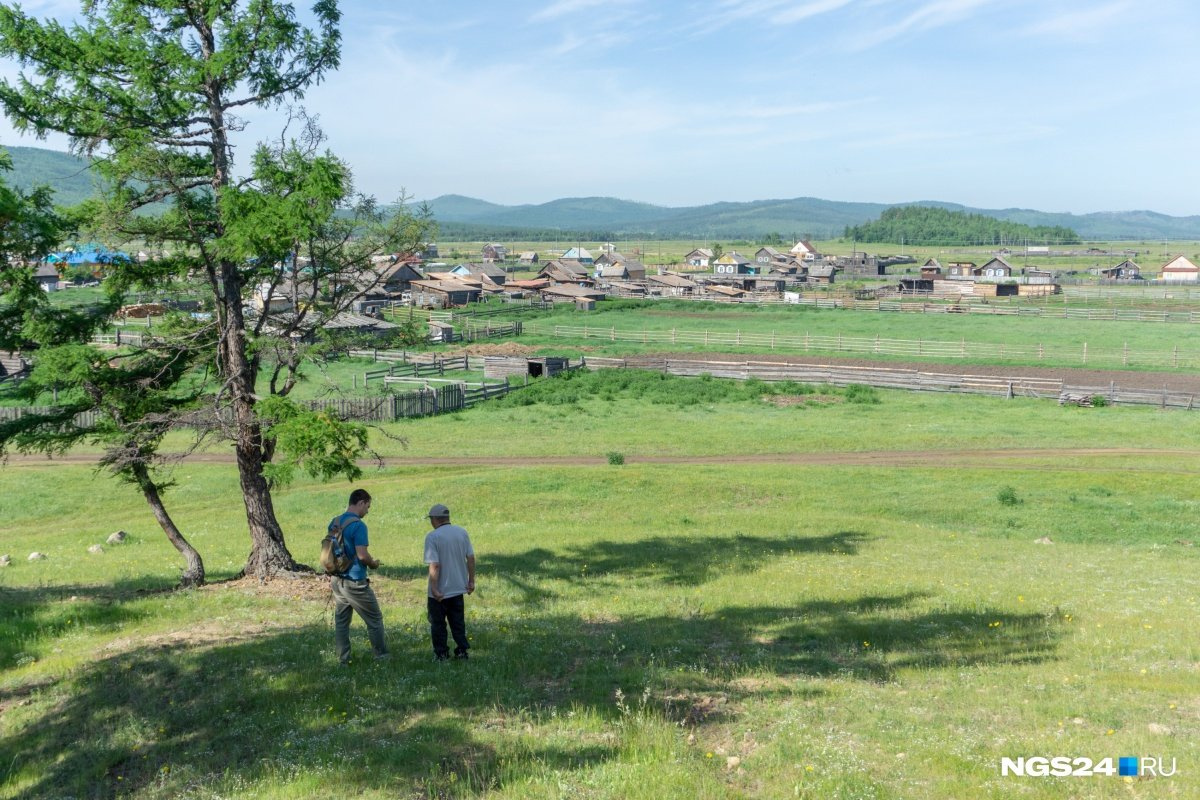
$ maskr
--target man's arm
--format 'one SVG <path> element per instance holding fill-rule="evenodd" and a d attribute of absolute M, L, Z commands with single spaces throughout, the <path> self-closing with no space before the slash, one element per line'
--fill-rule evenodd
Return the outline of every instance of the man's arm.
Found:
<path fill-rule="evenodd" d="M 356 554 L 359 561 L 369 568 L 377 568 L 382 564 L 372 556 L 369 552 L 368 546 L 358 545 L 356 548 Z"/>
<path fill-rule="evenodd" d="M 475 555 L 468 555 L 466 560 L 468 571 L 467 593 L 469 594 L 473 593 L 475 586 Z"/>
<path fill-rule="evenodd" d="M 428 564 L 429 586 L 429 591 L 430 595 L 439 601 L 443 599 L 443 595 L 438 588 L 438 584 L 440 576 L 440 563 L 433 562 Z"/>

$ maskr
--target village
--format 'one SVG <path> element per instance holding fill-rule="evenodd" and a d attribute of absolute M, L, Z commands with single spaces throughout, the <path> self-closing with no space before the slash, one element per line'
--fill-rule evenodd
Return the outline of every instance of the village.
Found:
<path fill-rule="evenodd" d="M 879 257 L 862 252 L 851 255 L 825 255 L 803 239 L 786 252 L 764 245 L 751 256 L 715 248 L 696 248 L 687 253 L 681 265 L 649 267 L 635 257 L 623 255 L 613 244 L 600 244 L 597 255 L 580 245 L 566 250 L 561 257 L 544 260 L 533 250 L 511 255 L 503 245 L 489 244 L 482 248 L 479 260 L 451 265 L 438 260 L 436 244 L 417 255 L 382 256 L 359 278 L 361 294 L 353 306 L 357 314 L 377 318 L 382 310 L 400 305 L 429 309 L 460 307 L 491 298 L 575 304 L 582 311 L 607 298 L 679 298 L 729 302 L 795 302 L 802 290 L 828 288 L 840 278 L 862 282 L 873 299 L 917 294 L 936 298 L 1037 297 L 1062 291 L 1056 271 L 1030 266 L 1017 268 L 1001 253 L 980 264 L 970 261 L 941 262 L 931 257 L 917 268 L 912 257 Z M 275 312 L 292 310 L 295 294 L 287 280 L 261 285 L 253 298 L 257 310 Z M 1182 254 L 1160 267 L 1160 282 L 1196 283 L 1200 268 Z M 1094 279 L 1104 282 L 1131 282 L 1144 280 L 1139 264 L 1128 258 L 1112 266 L 1093 270 Z M 889 275 L 888 268 L 906 267 L 905 275 Z"/>

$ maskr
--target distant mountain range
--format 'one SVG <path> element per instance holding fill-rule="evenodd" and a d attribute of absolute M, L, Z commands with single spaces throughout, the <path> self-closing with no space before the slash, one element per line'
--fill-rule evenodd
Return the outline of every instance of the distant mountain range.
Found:
<path fill-rule="evenodd" d="M 427 202 L 438 222 L 484 229 L 547 229 L 605 231 L 622 238 L 644 235 L 670 238 L 759 239 L 777 233 L 786 241 L 807 237 L 822 239 L 841 237 L 847 226 L 859 225 L 878 218 L 883 211 L 894 206 L 921 205 L 983 215 L 1033 226 L 1060 226 L 1072 229 L 1086 240 L 1195 240 L 1200 238 L 1200 216 L 1174 217 L 1149 211 L 1107 212 L 1079 215 L 1022 209 L 981 209 L 948 202 L 926 201 L 898 204 L 858 203 L 802 198 L 718 203 L 689 207 L 666 207 L 605 197 L 566 198 L 535 205 L 506 206 L 459 195 L 444 195 Z"/>
<path fill-rule="evenodd" d="M 784 241 L 807 237 L 822 239 L 841 237 L 846 227 L 869 222 L 894 205 L 924 205 L 984 215 L 1034 226 L 1061 226 L 1070 228 L 1086 240 L 1200 240 L 1200 216 L 1174 217 L 1150 211 L 1103 212 L 1081 215 L 1042 212 L 1028 209 L 982 209 L 932 200 L 898 204 L 856 203 L 803 198 L 717 203 L 687 207 L 668 207 L 606 197 L 564 198 L 541 204 L 508 206 L 453 194 L 427 201 L 438 222 L 443 224 L 443 237 L 457 231 L 475 238 L 503 238 L 503 234 L 534 230 L 561 232 L 565 240 L 583 232 L 604 233 L 615 238 L 631 238 L 641 235 L 660 238 L 761 239 L 777 233 Z M 85 161 L 67 153 L 32 147 L 8 147 L 15 170 L 4 178 L 16 187 L 26 188 L 44 183 L 55 190 L 55 202 L 70 206 L 93 195 L 95 180 Z"/>

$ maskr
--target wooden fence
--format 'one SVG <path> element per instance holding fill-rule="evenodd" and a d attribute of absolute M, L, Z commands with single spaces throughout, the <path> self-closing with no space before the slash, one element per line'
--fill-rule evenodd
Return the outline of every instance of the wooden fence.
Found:
<path fill-rule="evenodd" d="M 1127 345 L 1118 351 L 1089 349 L 1087 342 L 1080 347 L 970 342 L 964 339 L 959 341 L 913 340 L 869 337 L 781 334 L 774 331 L 765 333 L 673 329 L 665 330 L 631 330 L 608 327 L 549 325 L 526 325 L 526 333 L 557 338 L 637 342 L 644 344 L 701 344 L 708 346 L 756 347 L 777 350 L 803 352 L 847 352 L 871 355 L 922 359 L 927 358 L 992 361 L 1053 362 L 1066 365 L 1097 366 L 1114 365 L 1156 368 L 1200 368 L 1200 352 L 1182 352 L 1178 346 L 1164 352 L 1133 351 Z"/>
<path fill-rule="evenodd" d="M 590 368 L 637 368 L 684 376 L 710 375 L 716 377 L 745 380 L 751 378 L 767 381 L 792 381 L 803 383 L 845 386 L 854 384 L 893 389 L 978 394 L 1005 397 L 1028 397 L 1060 400 L 1072 396 L 1102 397 L 1111 405 L 1153 405 L 1165 408 L 1197 409 L 1197 400 L 1191 393 L 1121 388 L 1114 384 L 1104 387 L 1065 386 L 1062 380 L 1014 376 L 973 375 L 966 373 L 932 372 L 899 368 L 822 365 L 745 361 L 738 362 L 656 358 L 650 357 L 620 359 L 586 357 L 586 366 Z"/>
<path fill-rule="evenodd" d="M 505 395 L 514 388 L 506 381 L 502 383 L 468 385 L 461 382 L 451 382 L 435 387 L 429 386 L 407 392 L 363 398 L 323 398 L 300 403 L 314 411 L 326 411 L 342 419 L 369 422 L 389 422 L 409 417 L 427 416 L 462 410 L 488 399 Z M 15 420 L 31 414 L 45 414 L 54 412 L 54 407 L 0 407 L 0 422 Z M 97 420 L 97 413 L 89 411 L 74 415 L 74 425 L 79 428 L 92 428 Z M 180 423 L 181 428 L 190 426 Z"/>

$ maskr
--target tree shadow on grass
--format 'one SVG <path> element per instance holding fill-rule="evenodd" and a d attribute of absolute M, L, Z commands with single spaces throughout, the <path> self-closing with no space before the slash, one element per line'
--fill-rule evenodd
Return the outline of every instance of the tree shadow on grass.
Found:
<path fill-rule="evenodd" d="M 260 785 L 284 785 L 300 776 L 336 784 L 339 797 L 376 789 L 406 797 L 429 785 L 458 786 L 461 793 L 486 791 L 500 786 L 513 771 L 501 749 L 520 751 L 531 769 L 575 769 L 615 756 L 614 746 L 593 742 L 561 744 L 522 740 L 523 728 L 477 737 L 469 713 L 489 707 L 484 695 L 497 696 L 492 690 L 461 691 L 462 674 L 411 656 L 383 662 L 367 661 L 339 669 L 330 654 L 330 632 L 319 625 L 280 630 L 231 644 L 200 646 L 176 643 L 146 646 L 90 663 L 61 684 L 44 715 L 0 740 L 3 782 L 23 796 L 115 797 L 145 791 L 168 796 L 205 790 L 234 795 Z"/>
<path fill-rule="evenodd" d="M 602 541 L 555 550 L 537 548 L 513 555 L 490 555 L 480 559 L 479 568 L 486 578 L 502 580 L 516 588 L 527 605 L 539 605 L 557 596 L 547 582 L 594 580 L 615 574 L 622 580 L 651 579 L 672 586 L 697 586 L 727 574 L 755 572 L 780 558 L 810 554 L 853 556 L 874 538 L 862 532 L 842 531 L 822 536 L 754 536 L 738 534 L 729 536 L 661 536 L 624 542 Z"/>
<path fill-rule="evenodd" d="M 625 619 L 530 613 L 509 621 L 467 619 L 475 646 L 471 662 L 430 663 L 427 631 L 391 627 L 392 660 L 357 659 L 345 670 L 335 666 L 328 625 L 295 626 L 203 645 L 174 642 L 143 646 L 88 663 L 49 691 L 39 716 L 0 739 L 4 782 L 21 795 L 112 797 L 119 794 L 246 793 L 336 780 L 340 795 L 379 791 L 400 796 L 452 796 L 478 794 L 624 757 L 619 722 L 640 696 L 654 713 L 688 726 L 702 726 L 743 714 L 740 703 L 750 698 L 793 702 L 822 696 L 821 678 L 833 676 L 874 682 L 895 680 L 901 670 L 1035 664 L 1054 658 L 1062 634 L 1054 615 L 1014 614 L 988 610 L 930 609 L 927 596 L 912 593 L 775 605 L 725 606 L 703 613 L 671 612 Z M 550 720 L 581 712 L 613 722 L 598 733 L 594 723 L 555 737 L 565 724 Z M 362 627 L 354 624 L 354 647 L 363 654 Z"/>
<path fill-rule="evenodd" d="M 150 610 L 131 608 L 131 602 L 143 599 L 149 594 L 169 589 L 171 584 L 138 580 L 122 581 L 104 585 L 74 585 L 0 587 L 0 609 L 5 623 L 0 629 L 0 669 L 12 668 L 25 659 L 32 659 L 43 644 L 80 629 L 110 628 L 114 630 L 149 615 Z M 0 703 L 5 698 L 0 690 Z"/>

